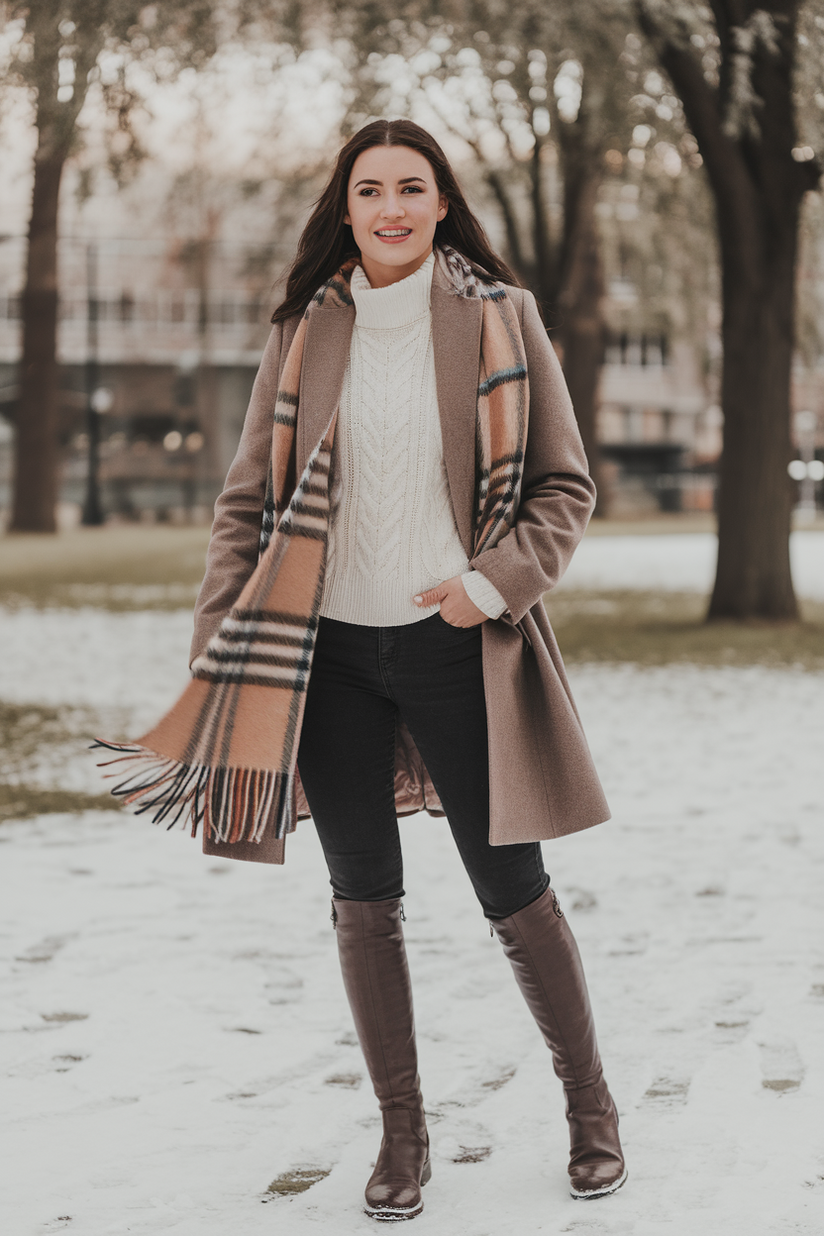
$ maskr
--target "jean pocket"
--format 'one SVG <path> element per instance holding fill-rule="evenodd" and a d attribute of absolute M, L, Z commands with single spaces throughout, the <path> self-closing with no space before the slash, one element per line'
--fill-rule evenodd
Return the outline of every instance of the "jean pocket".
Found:
<path fill-rule="evenodd" d="M 457 636 L 468 637 L 474 635 L 480 635 L 481 628 L 484 624 L 480 623 L 467 627 L 461 627 L 450 623 L 438 612 L 435 616 L 439 621 L 439 627 L 453 633 Z"/>

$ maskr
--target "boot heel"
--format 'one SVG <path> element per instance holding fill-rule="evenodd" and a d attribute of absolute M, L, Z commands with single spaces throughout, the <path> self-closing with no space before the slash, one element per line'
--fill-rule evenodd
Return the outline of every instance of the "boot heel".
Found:
<path fill-rule="evenodd" d="M 422 1187 L 428 1183 L 431 1178 L 432 1173 L 431 1168 L 431 1161 L 428 1156 L 423 1167 L 420 1182 Z"/>

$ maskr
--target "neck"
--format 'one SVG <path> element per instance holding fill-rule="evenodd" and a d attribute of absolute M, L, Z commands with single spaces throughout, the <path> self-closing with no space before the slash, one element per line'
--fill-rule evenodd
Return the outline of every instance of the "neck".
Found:
<path fill-rule="evenodd" d="M 404 279 L 415 273 L 425 262 L 432 252 L 431 248 L 414 260 L 401 266 L 389 266 L 376 262 L 361 253 L 360 264 L 369 281 L 370 285 L 374 289 L 387 287 Z"/>

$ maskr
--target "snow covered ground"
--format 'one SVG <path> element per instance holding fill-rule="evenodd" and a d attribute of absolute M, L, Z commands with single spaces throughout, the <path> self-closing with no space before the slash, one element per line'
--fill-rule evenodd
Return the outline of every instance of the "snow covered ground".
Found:
<path fill-rule="evenodd" d="M 824 676 L 793 669 L 573 666 L 572 682 L 615 816 L 610 824 L 544 846 L 546 861 L 586 960 L 607 1072 L 619 1106 L 631 1178 L 618 1196 L 587 1205 L 568 1198 L 562 1095 L 545 1049 L 468 887 L 444 822 L 417 816 L 404 822 L 407 936 L 415 990 L 422 1078 L 433 1143 L 433 1176 L 415 1232 L 422 1236 L 500 1236 L 500 1232 L 626 1236 L 781 1236 L 824 1231 L 824 843 L 821 766 Z M 203 858 L 197 842 L 117 813 L 52 816 L 0 826 L 0 1096 L 3 1178 L 0 1225 L 3 1236 L 33 1236 L 63 1229 L 86 1236 L 122 1233 L 204 1236 L 375 1232 L 361 1210 L 362 1190 L 379 1142 L 379 1124 L 339 980 L 324 866 L 311 824 L 300 825 L 282 869 Z M 0 616 L 0 700 L 117 710 L 133 733 L 157 718 L 184 683 L 190 619 L 185 613 L 22 610 Z M 271 1181 L 286 1190 L 302 1171 L 318 1181 L 299 1195 L 266 1193 Z M 98 788 L 90 756 L 78 757 L 73 783 Z"/>
<path fill-rule="evenodd" d="M 578 548 L 561 586 L 585 589 L 632 589 L 709 592 L 712 586 L 717 558 L 717 539 L 711 532 L 667 535 L 588 535 Z M 795 531 L 791 537 L 791 560 L 796 591 L 800 596 L 812 599 L 824 599 L 824 531 Z"/>

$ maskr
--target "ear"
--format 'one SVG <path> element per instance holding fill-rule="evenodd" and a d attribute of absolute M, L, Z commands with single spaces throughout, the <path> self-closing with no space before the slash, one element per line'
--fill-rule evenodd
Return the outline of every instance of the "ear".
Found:
<path fill-rule="evenodd" d="M 349 213 L 345 214 L 343 220 L 344 224 L 351 226 L 351 220 L 349 214 L 347 214 Z"/>
<path fill-rule="evenodd" d="M 441 196 L 437 216 L 437 221 L 442 221 L 445 217 L 448 211 L 448 202 L 445 196 Z"/>

